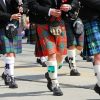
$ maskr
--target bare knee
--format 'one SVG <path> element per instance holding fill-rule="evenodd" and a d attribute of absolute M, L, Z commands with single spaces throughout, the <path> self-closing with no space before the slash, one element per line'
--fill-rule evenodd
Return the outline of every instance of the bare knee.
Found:
<path fill-rule="evenodd" d="M 95 64 L 100 64 L 100 54 L 96 54 L 94 57 L 94 60 Z"/>

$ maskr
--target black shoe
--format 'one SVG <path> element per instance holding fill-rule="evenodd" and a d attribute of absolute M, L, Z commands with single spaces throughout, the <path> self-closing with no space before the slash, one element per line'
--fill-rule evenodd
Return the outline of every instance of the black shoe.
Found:
<path fill-rule="evenodd" d="M 100 87 L 96 84 L 94 88 L 94 91 L 100 95 Z"/>
<path fill-rule="evenodd" d="M 93 60 L 94 59 L 90 57 L 92 56 L 85 56 L 84 57 L 83 52 L 81 52 L 80 55 L 83 59 L 83 60 L 87 60 L 87 62 L 92 62 Z"/>
<path fill-rule="evenodd" d="M 4 81 L 5 85 L 9 85 L 9 83 L 7 79 L 8 75 L 5 75 L 3 72 L 2 76 L 1 76 Z"/>
<path fill-rule="evenodd" d="M 82 57 L 84 57 L 83 52 L 81 52 L 80 55 Z"/>
<path fill-rule="evenodd" d="M 53 95 L 56 96 L 62 96 L 63 94 L 63 93 L 60 88 L 61 87 L 54 87 L 53 90 Z"/>
<path fill-rule="evenodd" d="M 41 66 L 42 64 L 42 67 L 47 67 L 46 63 L 41 61 L 41 59 L 37 58 L 37 64 L 38 62 Z"/>
<path fill-rule="evenodd" d="M 66 62 L 69 63 L 68 56 L 66 56 L 65 59 Z"/>
<path fill-rule="evenodd" d="M 72 69 L 70 72 L 70 76 L 80 76 L 80 74 L 77 69 Z"/>
<path fill-rule="evenodd" d="M 86 55 L 85 57 L 84 55 L 83 60 L 87 60 Z"/>
<path fill-rule="evenodd" d="M 51 80 L 49 76 L 49 75 L 48 71 L 46 74 L 45 72 L 45 77 L 47 80 L 47 86 L 50 91 L 54 91 L 52 89 L 52 84 Z"/>
<path fill-rule="evenodd" d="M 9 88 L 18 88 L 18 86 L 15 81 L 15 78 L 10 76 L 9 79 L 10 80 L 9 83 Z"/>
<path fill-rule="evenodd" d="M 93 62 L 94 61 L 92 57 L 91 56 L 87 56 L 86 60 L 88 61 L 86 62 Z"/>
<path fill-rule="evenodd" d="M 92 57 L 90 56 L 83 56 L 83 60 L 86 60 L 88 62 L 93 62 L 94 61 Z"/>
<path fill-rule="evenodd" d="M 15 81 L 14 77 L 12 77 L 8 75 L 5 75 L 3 72 L 2 77 L 3 80 L 4 78 L 5 85 L 9 85 L 9 88 L 18 88 L 18 86 L 15 82 Z"/>
<path fill-rule="evenodd" d="M 47 67 L 46 63 L 44 62 L 40 65 L 42 65 L 42 67 Z"/>
<path fill-rule="evenodd" d="M 38 57 L 37 59 L 37 63 L 41 64 L 42 63 L 40 59 Z"/>

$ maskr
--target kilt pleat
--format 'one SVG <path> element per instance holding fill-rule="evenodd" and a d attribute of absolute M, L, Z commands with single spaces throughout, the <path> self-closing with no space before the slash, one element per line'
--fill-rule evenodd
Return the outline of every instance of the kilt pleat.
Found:
<path fill-rule="evenodd" d="M 17 53 L 15 54 L 23 52 L 22 51 L 22 36 L 23 35 L 19 34 L 12 39 L 12 40 L 7 38 L 4 34 L 4 31 L 0 31 L 0 54 L 11 53 Z"/>
<path fill-rule="evenodd" d="M 66 22 L 66 27 L 67 33 L 66 31 L 67 37 L 67 45 L 68 49 L 69 47 L 74 45 L 75 46 L 83 46 L 84 37 L 84 33 L 83 33 L 80 35 L 76 35 L 74 30 L 73 27 L 74 20 L 72 20 L 68 19 Z"/>
<path fill-rule="evenodd" d="M 62 25 L 62 30 L 63 28 L 62 34 L 56 37 L 52 35 L 49 31 L 49 26 L 47 24 L 43 25 L 39 25 L 38 23 L 37 27 L 36 38 L 37 38 L 36 41 L 37 39 L 36 43 L 35 54 L 37 57 L 46 56 L 47 56 L 54 53 L 59 53 L 63 55 L 65 55 L 67 52 L 67 42 L 66 33 L 64 25 Z"/>
<path fill-rule="evenodd" d="M 86 20 L 82 22 L 84 22 L 85 36 L 84 38 L 87 38 L 85 39 L 86 41 L 84 46 L 85 46 L 89 47 L 87 48 L 89 49 L 85 50 L 87 55 L 92 56 L 96 54 L 100 53 L 100 19 L 95 19 L 91 21 L 86 21 Z"/>

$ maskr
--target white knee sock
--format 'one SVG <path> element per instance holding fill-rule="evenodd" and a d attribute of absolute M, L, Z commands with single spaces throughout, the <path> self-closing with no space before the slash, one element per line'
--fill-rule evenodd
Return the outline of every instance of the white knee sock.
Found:
<path fill-rule="evenodd" d="M 13 57 L 5 57 L 5 64 L 6 64 L 4 73 L 5 73 L 11 76 L 14 76 L 14 68 L 15 58 Z"/>
<path fill-rule="evenodd" d="M 56 87 L 59 87 L 59 83 L 57 79 L 53 80 L 52 81 L 52 89 Z"/>
<path fill-rule="evenodd" d="M 100 65 L 94 65 L 94 69 L 97 76 L 96 75 L 98 82 L 97 83 L 100 88 Z"/>
<path fill-rule="evenodd" d="M 47 61 L 46 63 L 48 67 L 48 70 L 49 76 L 51 79 L 53 86 L 53 87 L 58 86 L 59 86 L 59 84 L 57 78 L 57 61 Z"/>
<path fill-rule="evenodd" d="M 76 49 L 72 49 L 74 50 L 68 50 L 68 55 L 69 63 L 72 63 L 73 65 L 74 66 L 70 69 L 76 69 L 76 60 L 75 62 L 76 57 L 75 59 L 76 53 Z"/>

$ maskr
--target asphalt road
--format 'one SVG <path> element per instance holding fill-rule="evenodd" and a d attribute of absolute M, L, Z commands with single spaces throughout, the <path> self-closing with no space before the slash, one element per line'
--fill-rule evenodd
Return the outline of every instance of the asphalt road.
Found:
<path fill-rule="evenodd" d="M 44 76 L 44 74 L 47 70 L 47 68 L 40 65 L 36 63 L 36 58 L 34 55 L 34 45 L 27 44 L 23 44 L 23 52 L 21 55 L 17 55 L 16 57 L 15 72 L 16 81 L 18 84 L 19 88 L 15 89 L 11 89 L 4 85 L 4 83 L 2 79 L 0 77 L 0 100 L 100 100 L 100 96 L 94 92 L 93 88 L 97 81 L 96 76 L 95 78 L 93 67 L 91 62 L 87 62 L 82 60 L 82 58 L 78 55 L 76 56 L 77 60 L 77 67 L 81 74 L 81 76 L 71 76 L 69 75 L 70 71 L 67 63 L 65 62 L 64 61 L 63 68 L 59 70 L 59 77 L 58 79 L 62 90 L 64 94 L 64 95 L 59 97 L 55 96 L 52 95 L 52 92 L 49 91 L 46 86 L 47 85 L 46 80 Z M 0 73 L 2 74 L 4 66 L 3 60 L 3 56 L 1 56 L 0 59 Z"/>

